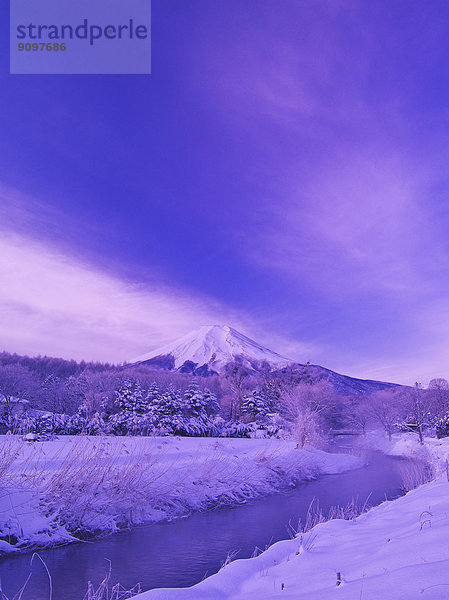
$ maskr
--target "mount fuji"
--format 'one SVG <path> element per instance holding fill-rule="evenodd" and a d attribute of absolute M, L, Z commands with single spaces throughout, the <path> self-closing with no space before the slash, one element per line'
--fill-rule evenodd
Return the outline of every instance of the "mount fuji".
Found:
<path fill-rule="evenodd" d="M 200 367 L 203 371 L 220 373 L 227 364 L 238 356 L 243 357 L 246 366 L 253 367 L 258 362 L 265 361 L 274 366 L 282 367 L 295 362 L 274 352 L 252 340 L 229 326 L 215 325 L 202 327 L 167 345 L 152 351 L 131 361 L 132 364 L 141 363 L 186 371 L 189 364 L 195 365 L 195 373 Z"/>
<path fill-rule="evenodd" d="M 228 363 L 238 357 L 242 360 L 245 366 L 257 372 L 261 362 L 267 362 L 275 369 L 280 369 L 290 364 L 302 365 L 265 347 L 232 328 L 225 325 L 204 326 L 188 334 L 169 344 L 151 351 L 130 361 L 129 365 L 143 365 L 202 376 L 206 376 L 220 373 Z M 339 395 L 360 395 L 369 394 L 386 388 L 397 387 L 397 384 L 370 380 L 359 379 L 343 375 L 317 365 L 307 365 L 308 373 L 317 380 L 328 380 Z"/>

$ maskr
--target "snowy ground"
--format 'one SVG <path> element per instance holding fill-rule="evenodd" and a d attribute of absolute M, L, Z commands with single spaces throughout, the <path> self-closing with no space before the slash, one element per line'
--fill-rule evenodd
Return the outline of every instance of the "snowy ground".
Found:
<path fill-rule="evenodd" d="M 174 590 L 153 590 L 138 596 L 139 600 L 238 600 L 269 600 L 273 599 L 318 600 L 335 598 L 341 600 L 440 600 L 449 598 L 449 483 L 445 472 L 437 480 L 423 485 L 397 500 L 384 503 L 352 521 L 336 520 L 320 524 L 301 537 L 277 543 L 256 558 L 234 561 L 218 573 L 192 588 Z M 444 472 L 449 449 L 449 440 L 427 440 L 424 449 L 420 448 L 415 434 L 394 436 L 392 443 L 380 441 L 378 436 L 373 438 L 377 446 L 394 454 L 431 458 L 436 468 Z"/>
<path fill-rule="evenodd" d="M 326 453 L 315 449 L 297 450 L 293 441 L 199 438 L 62 437 L 58 440 L 47 442 L 25 442 L 13 436 L 0 437 L 0 553 L 14 552 L 25 547 L 42 546 L 70 541 L 77 535 L 113 532 L 122 527 L 184 516 L 193 511 L 220 505 L 237 503 L 293 485 L 302 480 L 315 478 L 322 474 L 336 473 L 362 466 L 362 461 L 352 456 Z"/>

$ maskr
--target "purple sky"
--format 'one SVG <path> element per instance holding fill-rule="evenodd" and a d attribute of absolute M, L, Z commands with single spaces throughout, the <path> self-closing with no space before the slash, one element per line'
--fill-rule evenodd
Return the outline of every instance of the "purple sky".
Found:
<path fill-rule="evenodd" d="M 301 361 L 311 361 L 351 375 L 410 383 L 449 376 L 449 172 L 449 4 L 446 0 L 410 1 L 294 0 L 153 0 L 152 76 L 8 76 L 8 13 L 3 2 L 0 65 L 0 331 L 3 349 L 21 353 L 119 361 L 127 360 L 205 324 L 226 323 L 281 353 Z"/>

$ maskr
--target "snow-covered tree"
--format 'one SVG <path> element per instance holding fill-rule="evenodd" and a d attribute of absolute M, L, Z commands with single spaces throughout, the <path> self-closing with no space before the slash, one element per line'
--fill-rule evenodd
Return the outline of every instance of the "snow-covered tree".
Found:
<path fill-rule="evenodd" d="M 430 380 L 428 387 L 428 393 L 432 401 L 433 407 L 433 412 L 441 417 L 445 417 L 448 413 L 449 409 L 449 383 L 444 377 Z"/>
<path fill-rule="evenodd" d="M 230 385 L 232 393 L 231 398 L 230 414 L 231 420 L 235 420 L 240 417 L 243 398 L 246 390 L 246 381 L 250 374 L 250 370 L 245 365 L 242 357 L 238 356 L 225 366 L 225 377 L 228 381 Z"/>
<path fill-rule="evenodd" d="M 153 412 L 155 419 L 155 426 L 159 429 L 167 433 L 174 433 L 183 427 L 184 417 L 183 411 L 185 404 L 183 397 L 174 387 L 170 386 L 168 390 L 163 393 L 158 397 L 156 405 L 154 405 Z"/>
<path fill-rule="evenodd" d="M 272 407 L 262 391 L 255 389 L 251 394 L 244 396 L 241 409 L 243 414 L 247 414 L 254 418 L 265 417 L 272 411 Z"/>
<path fill-rule="evenodd" d="M 196 417 L 216 412 L 218 407 L 216 396 L 207 389 L 202 391 L 196 382 L 192 382 L 184 393 L 184 408 L 187 417 Z"/>
<path fill-rule="evenodd" d="M 407 413 L 405 424 L 409 430 L 417 433 L 421 445 L 424 443 L 424 429 L 430 426 L 435 419 L 432 412 L 433 398 L 429 391 L 423 389 L 421 384 L 415 383 L 414 387 L 406 389 L 402 393 L 402 397 Z"/>
<path fill-rule="evenodd" d="M 128 432 L 135 435 L 144 433 L 145 428 L 149 425 L 146 416 L 149 409 L 147 396 L 138 382 L 134 382 L 130 380 L 126 380 L 115 392 L 115 404 L 118 411 L 109 417 L 108 424 L 114 433 L 125 436 Z"/>
<path fill-rule="evenodd" d="M 136 414 L 143 414 L 147 409 L 147 405 L 143 391 L 139 384 L 131 381 L 132 380 L 126 380 L 122 386 L 117 390 L 115 392 L 116 404 L 120 412 L 121 412 L 127 415 Z"/>
<path fill-rule="evenodd" d="M 368 400 L 364 397 L 357 397 L 357 398 L 346 400 L 344 407 L 345 412 L 344 415 L 345 419 L 344 423 L 350 427 L 353 427 L 364 435 L 366 435 L 367 427 L 370 421 L 374 420 L 373 417 L 373 412 L 369 404 L 369 398 Z"/>
<path fill-rule="evenodd" d="M 205 410 L 205 400 L 204 395 L 202 391 L 196 382 L 192 382 L 189 386 L 184 393 L 184 407 L 186 417 L 193 416 L 197 416 L 202 414 Z"/>
<path fill-rule="evenodd" d="M 67 423 L 67 433 L 74 435 L 81 433 L 85 433 L 86 431 L 89 420 L 89 416 L 87 407 L 85 403 L 82 403 L 79 407 L 76 413 L 70 417 Z"/>
<path fill-rule="evenodd" d="M 446 413 L 444 416 L 437 420 L 436 425 L 436 432 L 437 438 L 449 437 L 449 413 Z"/>
<path fill-rule="evenodd" d="M 290 429 L 294 438 L 298 441 L 299 446 L 302 447 L 307 444 L 319 442 L 321 438 L 326 435 L 329 425 L 323 417 L 328 407 L 333 402 L 333 391 L 331 387 L 328 383 L 324 382 L 308 383 L 303 382 L 283 389 L 280 401 L 283 416 L 290 424 Z"/>
<path fill-rule="evenodd" d="M 158 403 L 160 398 L 161 393 L 159 388 L 157 384 L 153 382 L 148 389 L 146 397 L 146 404 L 149 410 L 151 411 L 152 407 L 157 406 Z"/>

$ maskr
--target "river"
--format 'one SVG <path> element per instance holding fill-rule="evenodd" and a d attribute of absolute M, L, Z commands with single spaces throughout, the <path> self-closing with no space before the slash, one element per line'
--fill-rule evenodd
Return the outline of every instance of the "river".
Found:
<path fill-rule="evenodd" d="M 296 527 L 299 519 L 304 520 L 312 500 L 317 498 L 324 513 L 336 505 L 345 505 L 355 498 L 361 506 L 369 498 L 369 505 L 376 505 L 386 499 L 393 499 L 401 494 L 401 464 L 405 460 L 372 452 L 366 467 L 341 474 L 324 476 L 317 480 L 303 483 L 295 489 L 249 502 L 243 505 L 212 510 L 172 522 L 142 526 L 103 539 L 39 551 L 52 576 L 53 600 L 82 600 L 89 580 L 98 585 L 108 570 L 107 558 L 112 564 L 111 583 L 120 582 L 127 590 L 138 582 L 142 583 L 142 591 L 157 587 L 182 587 L 192 585 L 217 571 L 229 553 L 234 553 L 238 559 L 252 556 L 256 547 L 263 549 L 276 541 L 288 538 L 289 523 Z M 31 553 L 0 559 L 0 577 L 3 591 L 11 600 L 31 571 L 32 575 L 21 600 L 49 600 L 49 581 L 43 565 L 36 559 L 30 568 Z"/>

